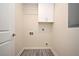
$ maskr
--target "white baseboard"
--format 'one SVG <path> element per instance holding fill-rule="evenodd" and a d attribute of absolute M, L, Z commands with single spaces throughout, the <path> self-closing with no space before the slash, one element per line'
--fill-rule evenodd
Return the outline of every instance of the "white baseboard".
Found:
<path fill-rule="evenodd" d="M 23 49 L 50 49 L 50 47 L 26 47 Z"/>
<path fill-rule="evenodd" d="M 18 54 L 17 56 L 20 56 L 24 50 L 25 49 L 51 49 L 51 50 L 55 56 L 59 56 L 58 55 L 55 51 L 56 50 L 54 50 L 50 47 L 24 47 Z"/>

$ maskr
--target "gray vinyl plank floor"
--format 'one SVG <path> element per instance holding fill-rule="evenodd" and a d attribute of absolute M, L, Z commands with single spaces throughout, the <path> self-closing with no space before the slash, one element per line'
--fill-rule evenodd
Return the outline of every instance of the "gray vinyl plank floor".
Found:
<path fill-rule="evenodd" d="M 49 49 L 26 49 L 22 52 L 21 56 L 54 56 L 53 52 Z"/>

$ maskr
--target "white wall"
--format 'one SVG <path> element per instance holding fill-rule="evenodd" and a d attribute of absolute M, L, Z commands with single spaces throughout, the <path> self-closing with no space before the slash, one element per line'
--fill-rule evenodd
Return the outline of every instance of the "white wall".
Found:
<path fill-rule="evenodd" d="M 16 46 L 15 44 L 16 48 L 16 53 L 17 51 L 16 55 L 23 47 L 46 47 L 45 43 L 47 42 L 49 43 L 48 47 L 51 47 L 51 43 L 52 43 L 52 47 L 56 52 L 58 55 L 79 55 L 78 51 L 79 49 L 78 45 L 79 43 L 78 44 L 79 35 L 78 37 L 79 33 L 79 28 L 68 28 L 68 4 L 56 4 L 55 7 L 55 21 L 56 21 L 53 25 L 51 24 L 44 24 L 46 23 L 39 24 L 38 21 L 38 17 L 37 13 L 38 15 L 37 8 L 37 4 L 33 4 L 31 5 L 27 4 L 27 6 L 25 3 L 23 11 L 22 9 L 22 5 L 20 4 L 15 5 L 17 6 L 16 11 L 17 15 L 16 13 L 16 26 L 17 24 L 16 29 Z M 32 36 L 29 35 L 30 30 L 31 31 L 34 32 L 34 35 Z M 43 28 L 45 28 L 45 31 L 40 30 Z M 22 15 L 23 16 L 24 16 L 24 21 L 23 19 Z M 24 29 L 23 27 L 24 24 Z M 52 33 L 52 37 L 51 35 Z M 25 34 L 25 38 L 24 36 Z M 24 14 L 23 13 L 24 11 Z"/>
<path fill-rule="evenodd" d="M 39 24 L 38 21 L 38 5 L 36 4 L 24 4 L 24 21 L 25 31 L 26 35 L 24 36 L 26 36 L 25 41 L 25 47 L 46 47 L 45 43 L 48 42 L 49 45 L 47 46 L 50 47 L 51 46 L 51 42 L 50 44 L 51 40 L 51 35 L 52 25 L 50 24 L 44 24 L 46 23 Z M 29 32 L 34 32 L 34 35 L 32 36 L 29 35 Z M 43 28 L 45 28 L 45 31 L 40 30 Z"/>
<path fill-rule="evenodd" d="M 16 21 L 15 28 L 16 26 L 15 31 L 16 35 L 15 44 L 15 48 L 16 56 L 24 47 L 24 25 L 23 12 L 23 8 L 22 4 L 18 4 L 20 3 L 16 4 L 16 12 L 15 10 L 16 16 Z"/>
<path fill-rule="evenodd" d="M 52 47 L 58 55 L 79 55 L 79 45 L 78 47 L 79 43 L 77 42 L 79 42 L 78 38 L 79 40 L 79 28 L 68 28 L 68 4 L 56 4 L 55 7 L 55 21 L 57 22 L 54 23 L 52 29 L 53 27 L 52 31 L 53 29 L 52 35 L 53 33 L 52 37 L 53 35 L 52 43 Z"/>

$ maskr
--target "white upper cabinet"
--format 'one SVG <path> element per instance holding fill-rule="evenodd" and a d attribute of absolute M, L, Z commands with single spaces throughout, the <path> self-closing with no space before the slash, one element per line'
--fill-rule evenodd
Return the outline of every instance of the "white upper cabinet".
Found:
<path fill-rule="evenodd" d="M 52 3 L 42 3 L 38 4 L 38 22 L 54 22 L 54 4 Z"/>

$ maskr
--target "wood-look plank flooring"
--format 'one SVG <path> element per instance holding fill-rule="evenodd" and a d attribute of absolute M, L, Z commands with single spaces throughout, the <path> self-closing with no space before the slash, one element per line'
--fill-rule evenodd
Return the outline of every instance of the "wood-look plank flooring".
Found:
<path fill-rule="evenodd" d="M 22 52 L 21 56 L 54 56 L 53 52 L 49 49 L 26 49 Z"/>

